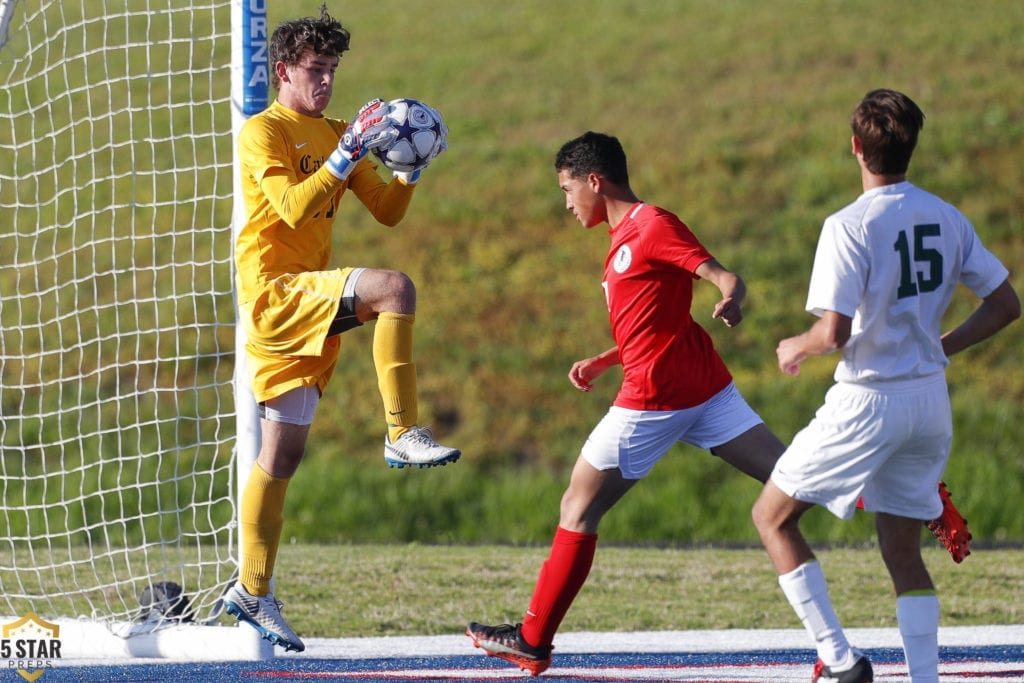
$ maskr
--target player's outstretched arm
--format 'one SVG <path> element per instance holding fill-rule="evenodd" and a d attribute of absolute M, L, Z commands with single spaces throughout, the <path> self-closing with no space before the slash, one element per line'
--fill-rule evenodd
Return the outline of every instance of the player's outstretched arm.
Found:
<path fill-rule="evenodd" d="M 592 381 L 610 368 L 621 363 L 618 347 L 616 346 L 596 356 L 575 362 L 570 371 L 568 377 L 573 386 L 582 391 L 588 392 L 593 389 Z"/>
<path fill-rule="evenodd" d="M 722 299 L 716 304 L 711 318 L 720 318 L 728 327 L 734 327 L 742 321 L 742 303 L 745 298 L 746 292 L 745 282 L 738 275 L 724 268 L 714 258 L 700 264 L 695 271 L 696 275 L 716 285 L 721 293 Z"/>
<path fill-rule="evenodd" d="M 818 320 L 803 334 L 784 339 L 777 345 L 777 357 L 780 370 L 785 374 L 794 375 L 799 374 L 799 365 L 809 356 L 832 353 L 845 345 L 851 336 L 852 326 L 852 318 L 834 311 L 826 310 Z"/>

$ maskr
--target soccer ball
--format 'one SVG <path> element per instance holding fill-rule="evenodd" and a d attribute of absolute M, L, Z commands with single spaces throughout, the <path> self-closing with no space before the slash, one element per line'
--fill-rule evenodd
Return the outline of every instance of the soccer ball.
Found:
<path fill-rule="evenodd" d="M 422 102 L 411 98 L 399 98 L 388 102 L 388 113 L 385 118 L 398 133 L 393 141 L 372 151 L 386 167 L 394 171 L 411 172 L 424 168 L 438 154 L 446 148 L 447 127 L 438 111 Z"/>

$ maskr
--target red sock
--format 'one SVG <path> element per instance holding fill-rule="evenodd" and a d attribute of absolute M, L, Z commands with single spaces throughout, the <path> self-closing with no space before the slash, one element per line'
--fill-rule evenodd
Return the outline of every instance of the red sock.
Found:
<path fill-rule="evenodd" d="M 542 566 L 528 610 L 523 619 L 521 634 L 527 643 L 535 647 L 552 645 L 554 635 L 589 573 L 596 549 L 597 535 L 568 531 L 558 526 L 555 534 L 550 554 Z"/>

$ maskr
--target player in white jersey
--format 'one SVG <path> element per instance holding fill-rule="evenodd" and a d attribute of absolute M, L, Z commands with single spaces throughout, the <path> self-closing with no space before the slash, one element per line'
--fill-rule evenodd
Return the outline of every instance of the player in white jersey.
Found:
<path fill-rule="evenodd" d="M 852 150 L 861 168 L 863 194 L 854 202 L 825 220 L 810 279 L 807 310 L 819 318 L 805 333 L 781 341 L 776 352 L 781 371 L 794 376 L 805 358 L 841 350 L 833 386 L 810 424 L 798 433 L 778 462 L 753 510 L 754 522 L 779 575 L 780 586 L 815 643 L 818 659 L 812 680 L 858 683 L 874 679 L 868 659 L 850 646 L 831 605 L 824 576 L 798 525 L 801 515 L 817 503 L 843 519 L 851 517 L 860 496 L 867 511 L 875 513 L 880 549 L 895 588 L 897 619 L 911 680 L 916 683 L 938 682 L 938 597 L 920 552 L 920 522 L 935 517 L 942 508 L 937 486 L 947 461 L 952 434 L 952 423 L 944 370 L 950 356 L 988 338 L 1020 316 L 1020 304 L 1005 267 L 981 243 L 971 224 L 955 207 L 907 182 L 906 173 L 925 115 L 904 93 L 876 89 L 865 96 L 852 115 Z M 959 282 L 982 300 L 976 310 L 958 326 L 943 334 L 940 322 Z"/>

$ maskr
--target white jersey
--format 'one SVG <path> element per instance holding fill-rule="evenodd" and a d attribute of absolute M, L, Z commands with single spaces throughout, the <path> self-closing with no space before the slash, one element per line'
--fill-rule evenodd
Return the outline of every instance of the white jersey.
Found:
<path fill-rule="evenodd" d="M 948 363 L 940 342 L 942 317 L 960 281 L 982 299 L 1007 279 L 1008 271 L 982 244 L 970 222 L 952 205 L 906 181 L 866 191 L 854 202 L 826 219 L 820 237 L 812 271 L 806 309 L 819 317 L 827 309 L 852 318 L 852 331 L 834 375 L 837 382 L 863 383 L 920 378 L 942 372 Z"/>

